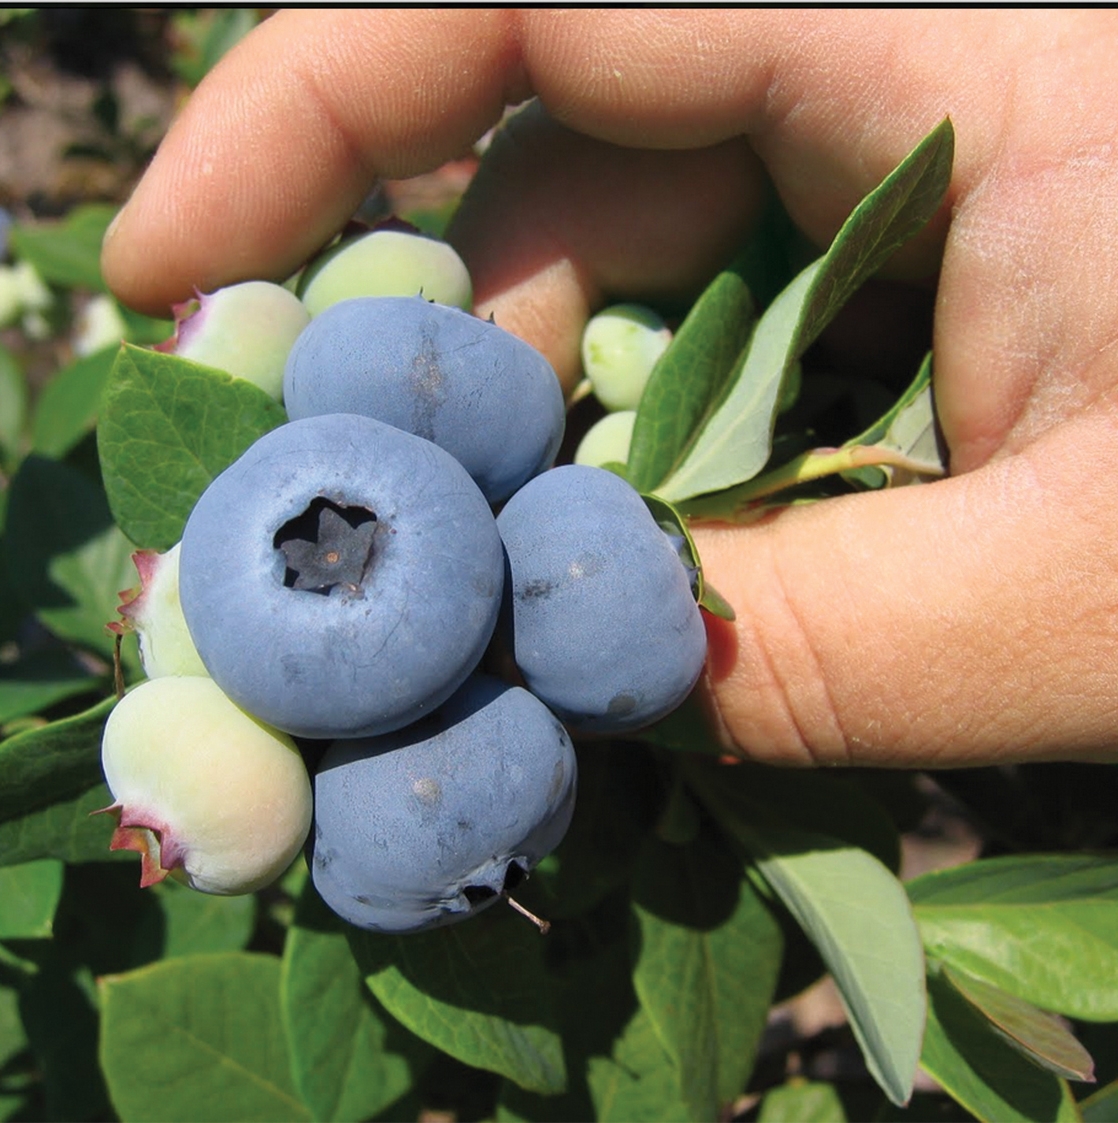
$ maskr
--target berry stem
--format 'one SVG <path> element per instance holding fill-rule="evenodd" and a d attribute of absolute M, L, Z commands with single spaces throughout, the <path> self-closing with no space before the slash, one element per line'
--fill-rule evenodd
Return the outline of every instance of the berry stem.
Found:
<path fill-rule="evenodd" d="M 501 895 L 510 906 L 517 912 L 532 922 L 538 929 L 541 935 L 548 935 L 551 926 L 550 922 L 537 916 L 519 903 L 506 892 L 502 891 Z"/>

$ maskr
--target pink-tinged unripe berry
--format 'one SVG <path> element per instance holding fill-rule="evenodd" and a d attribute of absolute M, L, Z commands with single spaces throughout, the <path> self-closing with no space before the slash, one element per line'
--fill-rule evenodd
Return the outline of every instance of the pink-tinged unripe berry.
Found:
<path fill-rule="evenodd" d="M 254 383 L 278 401 L 282 396 L 283 374 L 287 356 L 296 338 L 310 320 L 310 315 L 302 301 L 285 287 L 266 281 L 249 281 L 221 288 L 175 307 L 176 334 L 158 348 L 215 368 Z"/>
<path fill-rule="evenodd" d="M 310 265 L 300 281 L 299 293 L 312 316 L 343 300 L 371 296 L 421 296 L 433 302 L 469 310 L 472 303 L 472 283 L 466 266 L 455 250 L 447 243 L 414 230 L 388 226 L 363 233 L 332 248 Z"/>
<path fill-rule="evenodd" d="M 609 411 L 633 410 L 637 408 L 653 367 L 672 339 L 672 332 L 656 312 L 639 304 L 619 304 L 604 309 L 589 320 L 582 335 L 581 352 L 584 372 L 601 404 Z"/>
<path fill-rule="evenodd" d="M 172 675 L 207 676 L 207 672 L 190 635 L 179 601 L 179 543 L 168 551 L 141 550 L 131 555 L 141 581 L 139 588 L 121 592 L 120 621 L 109 624 L 111 630 L 121 635 L 133 631 L 137 634 L 140 661 L 148 678 Z"/>
<path fill-rule="evenodd" d="M 115 803 L 104 809 L 118 820 L 109 849 L 133 849 L 142 855 L 141 886 L 151 885 L 170 874 L 196 890 L 221 895 L 252 893 L 280 877 L 303 847 L 311 825 L 312 792 L 305 765 L 291 738 L 265 725 L 232 703 L 209 677 L 168 676 L 141 683 L 121 699 L 108 716 L 102 740 L 102 768 Z"/>

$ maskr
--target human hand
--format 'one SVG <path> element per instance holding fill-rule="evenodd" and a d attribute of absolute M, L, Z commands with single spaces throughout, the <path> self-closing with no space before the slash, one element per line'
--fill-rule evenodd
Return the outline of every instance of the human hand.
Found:
<path fill-rule="evenodd" d="M 479 310 L 543 349 L 569 387 L 577 374 L 577 341 L 589 312 L 608 298 L 647 299 L 696 292 L 748 230 L 761 196 L 762 163 L 801 229 L 824 246 L 850 210 L 946 112 L 957 130 L 951 221 L 906 247 L 890 268 L 903 277 L 932 273 L 943 253 L 935 313 L 936 397 L 953 476 L 932 485 L 869 493 L 787 510 L 760 526 L 695 530 L 708 578 L 738 612 L 734 626 L 713 621 L 704 695 L 727 742 L 757 761 L 934 767 L 1045 759 L 1114 759 L 1118 681 L 1118 538 L 1108 466 L 1118 446 L 1118 301 L 1118 153 L 1107 76 L 1118 25 L 1106 12 L 496 11 L 282 11 L 265 22 L 200 85 L 105 244 L 104 275 L 121 298 L 146 311 L 241 278 L 286 276 L 346 221 L 376 177 L 418 174 L 456 155 L 497 120 L 505 104 L 536 94 L 547 111 L 525 114 L 487 158 L 449 235 L 471 268 Z"/>

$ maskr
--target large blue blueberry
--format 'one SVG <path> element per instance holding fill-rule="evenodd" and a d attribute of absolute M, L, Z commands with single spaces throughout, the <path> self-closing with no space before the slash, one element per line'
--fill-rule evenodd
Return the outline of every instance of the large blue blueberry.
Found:
<path fill-rule="evenodd" d="M 690 577 L 667 534 L 660 528 L 637 492 L 618 476 L 601 468 L 568 464 L 537 476 L 511 498 L 496 520 L 507 554 L 506 597 L 514 656 L 529 688 L 575 731 L 610 733 L 640 728 L 667 714 L 686 698 L 701 672 L 706 652 L 706 630 L 691 590 Z"/>
<path fill-rule="evenodd" d="M 203 663 L 221 688 L 245 710 L 288 733 L 317 738 L 354 737 L 390 731 L 417 719 L 444 701 L 476 667 L 489 641 L 499 612 L 503 575 L 501 545 L 489 505 L 458 461 L 431 443 L 369 418 L 337 413 L 288 423 L 264 435 L 206 488 L 187 521 L 180 551 L 180 597 L 186 622 Z"/>
<path fill-rule="evenodd" d="M 560 722 L 530 692 L 478 674 L 434 714 L 409 727 L 383 737 L 335 742 L 323 755 L 314 778 L 314 821 L 308 857 L 314 886 L 330 908 L 352 924 L 379 932 L 415 931 L 458 921 L 489 905 L 524 878 L 563 838 L 573 813 L 577 768 L 571 741 Z"/>
<path fill-rule="evenodd" d="M 315 317 L 297 340 L 288 357 L 284 377 L 284 402 L 291 419 L 343 411 L 368 415 L 430 440 L 451 453 L 462 463 L 491 503 L 503 501 L 528 479 L 553 464 L 564 432 L 565 406 L 560 386 L 551 365 L 533 347 L 494 324 L 458 309 L 416 297 L 365 297 L 339 301 Z"/>

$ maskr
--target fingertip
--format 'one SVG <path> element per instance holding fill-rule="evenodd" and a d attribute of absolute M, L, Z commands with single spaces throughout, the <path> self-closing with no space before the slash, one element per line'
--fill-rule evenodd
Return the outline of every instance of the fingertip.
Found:
<path fill-rule="evenodd" d="M 172 126 L 102 249 L 104 279 L 126 304 L 157 314 L 191 292 L 253 278 L 283 281 L 350 219 L 378 176 L 401 178 L 427 171 L 460 154 L 500 117 L 508 90 L 518 86 L 518 58 L 507 12 L 345 9 L 338 11 L 284 10 L 269 17 L 228 53 L 199 85 Z"/>

